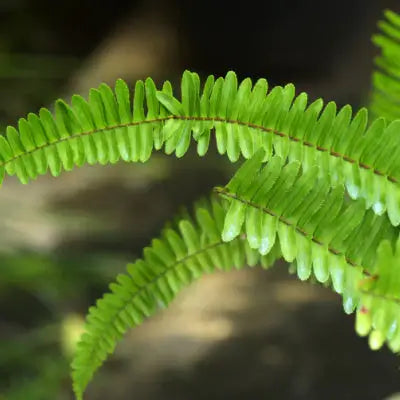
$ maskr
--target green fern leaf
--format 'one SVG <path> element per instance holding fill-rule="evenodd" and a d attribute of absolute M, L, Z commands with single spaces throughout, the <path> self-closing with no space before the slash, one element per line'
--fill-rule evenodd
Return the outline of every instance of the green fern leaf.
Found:
<path fill-rule="evenodd" d="M 356 330 L 360 335 L 369 335 L 370 348 L 377 349 L 386 342 L 393 351 L 400 352 L 400 281 L 398 269 L 400 265 L 400 191 L 400 16 L 388 10 L 379 25 L 381 32 L 372 39 L 382 52 L 377 58 L 369 109 L 373 119 L 369 122 L 367 109 L 363 108 L 353 115 L 349 104 L 339 109 L 333 101 L 325 104 L 320 98 L 308 105 L 307 93 L 297 95 L 293 84 L 270 89 L 265 78 L 254 83 L 248 78 L 239 83 L 235 73 L 230 71 L 223 77 L 208 76 L 202 86 L 199 74 L 188 71 L 183 72 L 179 99 L 168 80 L 158 89 L 151 78 L 136 83 L 132 94 L 124 81 L 118 79 L 113 90 L 106 83 L 90 91 L 87 100 L 77 95 L 72 96 L 71 106 L 62 100 L 56 100 L 53 114 L 45 108 L 18 121 L 17 127 L 9 126 L 0 138 L 0 185 L 6 175 L 16 175 L 23 184 L 49 171 L 53 176 L 87 164 L 112 164 L 122 160 L 126 162 L 147 162 L 155 149 L 183 158 L 192 143 L 196 143 L 198 154 L 204 157 L 212 141 L 220 154 L 226 155 L 231 162 L 247 159 L 225 187 L 214 189 L 226 200 L 197 203 L 193 218 L 187 213 L 168 228 L 143 251 L 143 258 L 127 267 L 127 273 L 118 276 L 107 294 L 89 309 L 85 329 L 72 364 L 74 390 L 79 400 L 93 375 L 113 350 L 125 332 L 170 303 L 181 289 L 206 273 L 260 264 L 267 268 L 280 256 L 291 263 L 290 270 L 302 280 L 312 278 L 342 295 L 345 313 L 350 313 L 357 309 Z"/>
<path fill-rule="evenodd" d="M 267 254 L 275 243 L 279 244 L 284 259 L 289 262 L 296 262 L 299 279 L 308 279 L 312 273 L 319 282 L 324 283 L 331 279 L 335 291 L 342 294 L 345 311 L 351 313 L 357 305 L 359 295 L 356 290 L 356 283 L 363 275 L 370 276 L 375 260 L 375 252 L 380 242 L 385 239 L 393 242 L 398 234 L 396 230 L 385 216 L 377 216 L 370 210 L 366 211 L 364 201 L 360 200 L 350 202 L 344 198 L 344 190 L 341 186 L 331 189 L 327 179 L 318 178 L 319 172 L 317 166 L 300 172 L 298 161 L 284 165 L 278 157 L 273 157 L 269 163 L 263 165 L 263 150 L 259 150 L 253 158 L 245 162 L 225 188 L 217 188 L 216 191 L 231 202 L 225 218 L 222 238 L 226 241 L 232 240 L 244 233 L 251 248 L 257 250 L 262 254 Z"/>
<path fill-rule="evenodd" d="M 378 23 L 381 33 L 373 36 L 373 42 L 380 50 L 379 56 L 375 58 L 376 69 L 372 76 L 372 90 L 369 108 L 374 117 L 384 117 L 390 121 L 400 118 L 400 113 L 399 109 L 400 101 L 400 84 L 399 80 L 400 76 L 400 16 L 392 11 L 388 10 L 384 14 L 385 19 Z"/>
<path fill-rule="evenodd" d="M 159 91 L 150 78 L 136 83 L 132 100 L 126 83 L 118 79 L 114 91 L 105 84 L 89 92 L 89 102 L 78 96 L 72 96 L 71 107 L 62 101 L 57 101 L 54 116 L 46 109 L 41 109 L 39 115 L 29 114 L 27 119 L 20 119 L 18 129 L 9 127 L 6 136 L 0 140 L 0 180 L 5 174 L 16 175 L 24 184 L 49 170 L 55 176 L 78 165 L 114 163 L 121 159 L 130 162 L 147 161 L 154 150 L 162 149 L 167 153 L 182 157 L 193 141 L 197 143 L 197 150 L 200 156 L 206 154 L 214 130 L 218 151 L 235 163 L 240 157 L 251 158 L 260 148 L 265 150 L 264 160 L 269 160 L 274 153 L 284 160 L 299 161 L 304 171 L 319 164 L 319 177 L 330 176 L 330 186 L 345 185 L 353 199 L 364 198 L 366 207 L 381 215 L 387 211 L 393 225 L 400 225 L 400 149 L 397 132 L 400 123 L 396 121 L 387 126 L 381 118 L 368 127 L 367 111 L 362 108 L 351 121 L 351 108 L 347 105 L 337 113 L 336 106 L 332 101 L 323 109 L 322 99 L 307 106 L 307 95 L 303 93 L 296 97 L 294 86 L 275 87 L 267 94 L 268 82 L 261 78 L 252 87 L 250 79 L 246 79 L 239 84 L 234 72 L 228 72 L 225 78 L 208 77 L 202 90 L 198 74 L 186 71 L 182 77 L 181 99 L 175 98 L 168 80 Z"/>
<path fill-rule="evenodd" d="M 369 344 L 372 349 L 379 349 L 386 341 L 388 345 L 393 352 L 400 352 L 400 319 L 399 315 L 400 307 L 400 281 L 399 277 L 400 259 L 400 240 L 398 239 L 394 247 L 390 241 L 385 240 L 379 245 L 377 253 L 377 261 L 372 272 L 371 276 L 360 281 L 358 286 L 361 293 L 361 299 L 356 318 L 356 329 L 359 335 L 364 336 L 369 335 Z"/>
<path fill-rule="evenodd" d="M 179 221 L 177 229 L 165 229 L 160 239 L 154 239 L 149 247 L 144 249 L 143 258 L 127 266 L 127 274 L 119 274 L 115 282 L 110 285 L 111 292 L 105 295 L 89 310 L 84 333 L 77 347 L 76 354 L 72 364 L 74 388 L 77 398 L 81 399 L 84 391 L 94 373 L 114 349 L 116 344 L 128 329 L 138 325 L 161 307 L 166 307 L 183 287 L 205 274 L 217 269 L 228 270 L 232 268 L 241 268 L 247 265 L 253 266 L 259 263 L 266 268 L 272 265 L 275 260 L 281 256 L 277 247 L 264 257 L 249 247 L 244 239 L 240 237 L 228 243 L 222 242 L 221 237 L 226 210 L 224 205 L 214 199 L 211 204 L 204 202 L 196 207 L 194 221 L 188 218 Z"/>

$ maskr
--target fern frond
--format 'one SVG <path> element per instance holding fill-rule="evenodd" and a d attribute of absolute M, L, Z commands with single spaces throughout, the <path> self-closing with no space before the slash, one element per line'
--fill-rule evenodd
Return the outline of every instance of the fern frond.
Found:
<path fill-rule="evenodd" d="M 152 79 L 136 82 L 133 100 L 125 83 L 118 79 L 114 92 L 105 84 L 90 91 L 88 102 L 79 96 L 73 96 L 71 107 L 61 100 L 56 102 L 54 116 L 46 109 L 19 120 L 18 129 L 8 126 L 6 136 L 0 136 L 0 182 L 5 174 L 16 175 L 25 183 L 50 169 L 52 175 L 58 176 L 62 169 L 68 170 L 86 163 L 114 163 L 120 160 L 145 162 L 154 150 L 163 148 L 166 153 L 181 157 L 186 153 L 192 141 L 196 142 L 199 155 L 206 154 L 211 138 L 211 132 L 215 131 L 216 144 L 219 152 L 227 155 L 231 161 L 237 161 L 241 155 L 248 159 L 262 147 L 268 160 L 274 153 L 285 159 L 300 161 L 305 171 L 317 163 L 320 176 L 330 176 L 330 185 L 345 184 L 352 198 L 365 198 L 367 208 L 372 208 L 379 215 L 387 211 L 393 225 L 400 224 L 400 150 L 398 135 L 400 121 L 395 121 L 386 127 L 385 119 L 378 119 L 368 128 L 367 110 L 362 109 L 352 118 L 350 105 L 337 112 L 335 103 L 329 102 L 323 110 L 323 100 L 318 100 L 307 106 L 307 95 L 303 93 L 296 97 L 294 86 L 275 87 L 267 95 L 268 85 L 266 80 L 260 79 L 253 85 L 249 78 L 238 84 L 235 73 L 230 72 L 223 78 L 208 77 L 202 90 L 198 74 L 186 71 L 183 75 L 181 87 L 181 101 L 174 97 L 169 82 L 165 83 L 161 91 L 157 91 Z"/>
<path fill-rule="evenodd" d="M 267 269 L 280 255 L 278 246 L 267 255 L 263 256 L 249 247 L 242 236 L 229 243 L 222 242 L 221 236 L 226 208 L 221 202 L 214 200 L 210 203 L 206 202 L 195 207 L 195 220 L 187 218 L 180 220 L 177 229 L 166 229 L 160 238 L 152 241 L 151 246 L 144 249 L 143 258 L 127 266 L 127 274 L 120 274 L 110 286 L 111 292 L 107 294 L 89 309 L 84 333 L 77 347 L 75 358 L 72 364 L 74 388 L 77 398 L 81 399 L 85 388 L 95 372 L 114 349 L 117 342 L 129 328 L 139 325 L 147 317 L 153 314 L 158 308 L 167 306 L 182 288 L 201 276 L 217 269 L 228 270 L 232 268 L 241 268 L 247 265 L 253 266 L 259 263 Z"/>
<path fill-rule="evenodd" d="M 261 149 L 254 157 L 245 162 L 226 187 L 216 189 L 219 194 L 232 201 L 226 215 L 222 237 L 226 241 L 233 240 L 244 232 L 250 247 L 257 250 L 262 254 L 267 254 L 279 236 L 279 245 L 284 259 L 289 262 L 296 261 L 298 277 L 302 280 L 308 279 L 312 272 L 317 280 L 324 283 L 331 279 L 335 291 L 343 295 L 344 310 L 348 313 L 353 312 L 359 301 L 359 295 L 355 284 L 364 276 L 370 276 L 375 260 L 375 252 L 380 242 L 385 239 L 392 243 L 397 237 L 397 230 L 390 223 L 386 216 L 377 216 L 370 210 L 365 210 L 364 200 L 348 201 L 344 198 L 344 188 L 340 185 L 332 189 L 327 179 L 318 178 L 318 167 L 311 168 L 304 172 L 300 172 L 300 163 L 296 161 L 285 165 L 279 157 L 273 156 L 267 165 L 263 164 L 264 154 Z"/>
<path fill-rule="evenodd" d="M 372 276 L 360 281 L 358 287 L 361 293 L 361 299 L 356 318 L 356 330 L 361 336 L 365 336 L 369 334 L 369 344 L 372 349 L 379 349 L 385 341 L 393 352 L 400 352 L 400 241 L 400 237 L 394 247 L 391 242 L 386 240 L 382 242 L 378 248 L 377 255 L 377 261 L 372 272 Z"/>
<path fill-rule="evenodd" d="M 215 129 L 216 144 L 219 152 L 227 155 L 232 162 L 237 161 L 241 154 L 248 159 L 260 148 L 264 148 L 266 161 L 274 153 L 285 159 L 301 161 L 303 169 L 307 170 L 316 164 L 320 166 L 319 173 L 321 177 L 330 176 L 330 185 L 345 184 L 353 199 L 364 198 L 366 207 L 372 208 L 376 214 L 381 215 L 387 210 L 391 223 L 397 226 L 400 222 L 400 192 L 398 183 L 400 178 L 400 147 L 397 133 L 400 127 L 400 122 L 396 121 L 387 126 L 385 119 L 378 119 L 368 128 L 367 109 L 362 109 L 352 118 L 351 106 L 346 106 L 337 112 L 335 103 L 329 102 L 324 110 L 321 98 L 307 107 L 307 96 L 304 92 L 295 98 L 294 86 L 274 87 L 267 95 L 268 83 L 262 78 L 252 87 L 250 80 L 246 78 L 239 86 L 234 72 L 229 72 L 225 79 L 219 78 L 214 82 L 213 78 L 207 80 L 204 92 L 197 98 L 199 91 L 197 75 L 186 72 L 183 77 L 182 87 L 190 87 L 183 94 L 182 102 L 171 96 L 163 94 L 156 94 L 160 101 L 174 115 L 164 126 L 165 137 L 169 137 L 189 124 L 201 156 L 206 151 L 210 138 L 210 130 Z M 175 147 L 178 157 L 185 153 L 190 140 L 182 133 L 181 141 L 182 149 L 177 150 L 175 137 L 171 147 L 166 146 L 167 152 L 172 152 Z M 183 108 L 183 103 L 192 104 L 193 113 L 187 106 Z M 184 95 L 188 93 L 192 95 L 187 99 Z"/>
<path fill-rule="evenodd" d="M 121 159 L 128 161 L 147 161 L 154 148 L 159 146 L 159 124 L 153 121 L 167 112 L 155 98 L 156 89 L 152 79 L 147 79 L 145 83 L 137 81 L 133 100 L 134 108 L 132 112 L 130 92 L 124 81 L 118 79 L 114 92 L 104 83 L 97 89 L 90 89 L 88 102 L 78 95 L 72 96 L 71 107 L 61 100 L 56 101 L 54 117 L 47 109 L 42 108 L 38 115 L 30 113 L 27 118 L 21 118 L 18 123 L 18 131 L 12 127 L 7 128 L 6 136 L 0 136 L 0 173 L 2 181 L 5 172 L 10 175 L 16 174 L 23 184 L 50 170 L 53 176 L 58 176 L 62 169 L 70 170 L 75 166 L 80 166 L 86 163 L 93 164 L 98 163 L 103 164 L 114 163 Z M 167 81 L 162 89 L 167 93 L 171 93 L 171 86 Z"/>
<path fill-rule="evenodd" d="M 239 83 L 234 72 L 228 72 L 225 77 L 208 76 L 203 85 L 196 73 L 184 71 L 181 82 L 180 97 L 176 95 L 168 80 L 158 89 L 151 78 L 137 82 L 132 93 L 124 81 L 118 79 L 113 90 L 106 83 L 90 91 L 87 100 L 74 94 L 69 105 L 62 100 L 56 101 L 53 113 L 44 108 L 19 120 L 16 127 L 8 126 L 5 135 L 0 135 L 0 185 L 6 175 L 16 175 L 23 184 L 49 171 L 54 176 L 85 164 L 112 164 L 122 160 L 126 162 L 146 162 L 156 149 L 182 158 L 194 142 L 199 156 L 204 156 L 213 140 L 219 153 L 235 163 L 241 158 L 247 159 L 226 186 L 214 189 L 222 198 L 197 203 L 192 218 L 188 212 L 179 218 L 143 251 L 143 257 L 127 267 L 127 273 L 118 275 L 109 292 L 89 309 L 84 333 L 77 347 L 72 366 L 73 385 L 77 398 L 81 400 L 86 386 L 128 329 L 137 326 L 159 309 L 167 306 L 182 288 L 206 273 L 260 264 L 267 269 L 282 255 L 302 281 L 313 277 L 342 295 L 345 313 L 357 310 L 356 331 L 361 335 L 369 335 L 370 346 L 376 350 L 386 342 L 393 351 L 400 351 L 400 238 L 399 233 L 400 213 L 400 16 L 388 10 L 379 25 L 381 32 L 372 39 L 382 52 L 375 60 L 377 68 L 373 75 L 373 86 L 369 108 L 374 120 L 368 122 L 368 110 L 364 107 L 354 115 L 349 104 L 338 110 L 334 101 L 325 104 L 320 98 L 309 104 L 306 92 L 296 95 L 293 84 L 270 89 L 265 78 L 254 83 L 248 78 Z"/>
<path fill-rule="evenodd" d="M 373 36 L 373 42 L 380 50 L 380 55 L 375 58 L 375 64 L 377 68 L 372 75 L 372 90 L 369 108 L 374 117 L 384 117 L 389 121 L 395 120 L 400 118 L 400 16 L 392 11 L 388 10 L 384 12 L 385 19 L 378 23 L 381 33 Z"/>

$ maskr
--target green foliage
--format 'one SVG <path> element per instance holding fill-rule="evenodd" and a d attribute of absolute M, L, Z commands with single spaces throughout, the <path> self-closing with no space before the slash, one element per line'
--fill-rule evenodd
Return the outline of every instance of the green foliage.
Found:
<path fill-rule="evenodd" d="M 261 79 L 253 84 L 249 78 L 239 83 L 234 72 L 228 72 L 225 78 L 209 76 L 202 86 L 198 74 L 185 71 L 182 78 L 180 96 L 176 96 L 168 80 L 159 91 L 150 78 L 136 83 L 133 96 L 123 80 L 118 80 L 113 90 L 105 84 L 90 91 L 88 101 L 75 94 L 70 105 L 58 99 L 52 115 L 46 108 L 19 120 L 18 128 L 8 127 L 5 136 L 0 136 L 0 176 L 15 175 L 24 183 L 48 171 L 55 176 L 87 163 L 146 162 L 155 149 L 182 158 L 194 141 L 200 157 L 206 153 L 213 138 L 220 154 L 226 154 L 231 162 L 248 159 L 225 187 L 215 189 L 224 199 L 199 202 L 194 208 L 193 217 L 186 215 L 172 228 L 168 228 L 143 251 L 143 258 L 127 267 L 127 273 L 118 276 L 107 294 L 89 309 L 85 330 L 72 363 L 74 391 L 80 400 L 89 381 L 128 329 L 138 325 L 158 309 L 167 306 L 181 289 L 204 274 L 219 269 L 226 270 L 259 264 L 268 267 L 280 256 L 292 264 L 299 278 L 304 281 L 312 276 L 319 282 L 330 286 L 342 296 L 345 312 L 350 313 L 357 309 L 356 329 L 359 334 L 370 335 L 370 346 L 377 349 L 386 341 L 394 352 L 400 350 L 399 303 L 399 253 L 398 226 L 400 222 L 400 153 L 399 138 L 400 120 L 396 120 L 398 46 L 400 17 L 387 11 L 387 22 L 380 23 L 383 34 L 374 39 L 383 51 L 376 64 L 384 71 L 374 73 L 374 89 L 370 109 L 377 118 L 369 124 L 367 111 L 364 107 L 353 116 L 349 104 L 338 110 L 333 101 L 324 106 L 321 98 L 309 104 L 305 92 L 296 96 L 294 86 L 276 87 L 269 91 L 267 80 Z"/>
<path fill-rule="evenodd" d="M 299 162 L 292 162 L 285 165 L 280 157 L 273 157 L 267 165 L 262 164 L 263 153 L 259 152 L 242 166 L 226 188 L 216 189 L 220 194 L 232 201 L 226 215 L 222 237 L 226 242 L 235 239 L 244 230 L 250 247 L 257 250 L 262 254 L 268 254 L 278 237 L 281 251 L 284 259 L 289 262 L 295 261 L 298 277 L 302 280 L 308 279 L 312 271 L 317 281 L 324 283 L 331 279 L 334 290 L 343 295 L 344 308 L 347 313 L 351 313 L 357 305 L 359 295 L 354 284 L 364 276 L 370 276 L 374 263 L 377 246 L 384 239 L 393 242 L 397 237 L 397 229 L 391 225 L 386 216 L 377 216 L 371 210 L 365 211 L 365 201 L 359 200 L 350 202 L 344 199 L 344 188 L 340 185 L 331 190 L 327 179 L 318 179 L 318 166 L 303 173 L 299 171 Z"/>
<path fill-rule="evenodd" d="M 249 246 L 267 255 L 271 246 L 278 246 L 284 259 L 289 262 L 294 262 L 298 277 L 303 281 L 313 275 L 318 282 L 331 284 L 334 291 L 342 295 L 345 313 L 351 313 L 357 308 L 356 330 L 361 336 L 370 333 L 370 347 L 377 350 L 386 340 L 391 350 L 400 351 L 400 300 L 398 296 L 400 289 L 400 241 L 397 229 L 391 225 L 386 216 L 378 216 L 366 209 L 363 200 L 350 201 L 344 197 L 344 188 L 340 185 L 331 190 L 327 181 L 318 178 L 318 166 L 304 172 L 299 171 L 299 162 L 284 163 L 279 157 L 273 157 L 267 165 L 261 163 L 264 155 L 260 152 L 242 166 L 225 188 L 216 188 L 217 192 L 231 202 L 225 217 L 222 238 L 228 242 L 245 233 Z"/>
<path fill-rule="evenodd" d="M 400 276 L 399 272 L 400 264 L 400 237 L 394 245 L 386 240 L 382 241 L 377 250 L 377 261 L 372 272 L 371 276 L 360 281 L 357 289 L 361 294 L 361 305 L 357 313 L 356 324 L 356 330 L 362 336 L 369 334 L 369 341 L 371 349 L 377 349 L 381 347 L 386 340 L 390 349 L 394 352 L 400 352 L 400 331 L 399 327 L 400 323 L 400 300 L 399 296 L 400 286 Z"/>
<path fill-rule="evenodd" d="M 376 70 L 373 74 L 373 89 L 371 95 L 371 99 L 369 108 L 375 117 L 384 117 L 389 121 L 399 119 L 400 115 L 399 107 L 400 101 L 400 16 L 388 9 L 384 14 L 385 20 L 379 21 L 378 25 L 382 33 L 373 36 L 373 41 L 378 48 L 382 51 L 375 60 Z"/>
<path fill-rule="evenodd" d="M 167 307 L 180 290 L 204 274 L 219 270 L 227 270 L 260 264 L 266 268 L 272 265 L 280 255 L 278 248 L 273 249 L 263 256 L 249 247 L 244 239 L 240 237 L 228 243 L 224 243 L 221 237 L 224 222 L 225 208 L 223 204 L 215 200 L 196 205 L 194 220 L 188 217 L 180 220 L 177 227 L 165 229 L 161 237 L 152 241 L 151 246 L 144 249 L 143 258 L 127 266 L 127 274 L 118 275 L 115 282 L 110 285 L 111 292 L 98 301 L 95 307 L 90 307 L 84 334 L 78 346 L 77 353 L 72 365 L 73 369 L 74 390 L 79 399 L 94 372 L 114 349 L 117 342 L 128 329 L 141 324 L 144 319 L 154 314 L 157 309 Z"/>
<path fill-rule="evenodd" d="M 161 91 L 157 91 L 151 79 L 136 82 L 132 102 L 126 83 L 117 80 L 114 93 L 105 83 L 90 91 L 88 102 L 79 96 L 73 96 L 71 107 L 61 100 L 56 101 L 54 118 L 47 109 L 41 109 L 38 115 L 32 113 L 18 121 L 18 130 L 9 126 L 5 137 L 0 137 L 0 176 L 16 174 L 23 184 L 48 170 L 57 177 L 63 169 L 68 170 L 86 163 L 114 163 L 121 160 L 146 162 L 154 149 L 181 157 L 186 153 L 193 138 L 200 156 L 207 152 L 211 136 L 211 130 L 215 130 L 216 144 L 219 152 L 235 163 L 241 155 L 248 159 L 260 148 L 264 148 L 266 161 L 274 153 L 285 159 L 300 161 L 305 171 L 316 164 L 320 166 L 320 175 L 330 176 L 330 185 L 345 184 L 351 197 L 355 199 L 361 197 L 366 200 L 366 206 L 379 215 L 387 211 L 392 223 L 397 226 L 400 222 L 400 190 L 397 184 L 400 178 L 400 148 L 395 146 L 400 122 L 395 121 L 387 125 L 384 119 L 378 119 L 368 127 L 367 109 L 362 109 L 352 118 L 351 106 L 345 106 L 338 113 L 334 102 L 329 102 L 324 109 L 321 98 L 307 106 L 307 96 L 304 92 L 295 98 L 295 86 L 275 87 L 267 95 L 268 85 L 266 80 L 260 79 L 253 86 L 247 78 L 239 86 L 234 72 L 228 72 L 225 78 L 208 77 L 202 91 L 198 74 L 186 71 L 183 75 L 181 101 L 174 97 L 169 82 L 165 82 Z"/>

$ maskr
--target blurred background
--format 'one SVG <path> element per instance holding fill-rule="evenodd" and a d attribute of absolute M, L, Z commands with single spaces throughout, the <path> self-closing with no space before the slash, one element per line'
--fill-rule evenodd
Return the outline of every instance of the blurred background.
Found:
<path fill-rule="evenodd" d="M 158 82 L 168 79 L 177 84 L 184 68 L 195 70 L 202 76 L 235 70 L 240 77 L 266 77 L 272 85 L 292 82 L 315 98 L 334 99 L 340 105 L 351 103 L 356 109 L 367 102 L 374 49 L 369 40 L 384 7 L 400 12 L 400 2 L 385 0 L 313 0 L 247 1 L 233 6 L 233 2 L 166 0 L 119 0 L 98 2 L 93 0 L 0 0 L 0 127 L 16 123 L 17 118 L 51 104 L 56 97 L 68 98 L 72 93 L 86 94 L 88 89 L 104 81 L 112 85 L 119 76 L 131 84 L 150 75 Z M 156 153 L 146 165 L 85 166 L 55 179 L 47 175 L 26 186 L 8 177 L 0 192 L 0 400 L 72 400 L 69 361 L 87 309 L 107 288 L 107 284 L 135 258 L 174 213 L 229 179 L 233 168 L 212 149 L 203 160 L 191 152 L 179 161 Z M 386 350 L 370 352 L 366 340 L 355 336 L 352 316 L 344 316 L 339 297 L 324 288 L 296 280 L 288 274 L 286 264 L 269 271 L 257 269 L 209 275 L 180 294 L 171 307 L 128 334 L 113 356 L 97 374 L 85 399 L 197 400 L 242 399 L 385 399 L 400 391 L 400 359 Z"/>

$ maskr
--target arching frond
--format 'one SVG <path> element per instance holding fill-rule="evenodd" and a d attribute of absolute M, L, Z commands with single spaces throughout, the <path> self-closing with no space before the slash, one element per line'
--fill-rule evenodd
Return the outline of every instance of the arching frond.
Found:
<path fill-rule="evenodd" d="M 285 159 L 301 162 L 304 171 L 319 164 L 319 176 L 330 178 L 329 185 L 345 184 L 352 199 L 364 198 L 366 208 L 372 208 L 376 214 L 380 215 L 387 211 L 393 225 L 400 224 L 400 192 L 398 183 L 400 178 L 400 151 L 398 131 L 400 127 L 400 121 L 395 121 L 387 125 L 384 119 L 377 119 L 368 127 L 367 109 L 362 109 L 352 118 L 351 106 L 345 106 L 338 113 L 334 102 L 329 102 L 324 109 L 321 98 L 307 106 L 307 95 L 303 93 L 296 97 L 293 85 L 283 87 L 274 87 L 267 95 L 268 85 L 262 78 L 253 85 L 248 78 L 239 85 L 233 72 L 229 72 L 225 78 L 208 78 L 201 96 L 197 75 L 186 72 L 183 77 L 182 87 L 188 87 L 183 92 L 182 101 L 162 93 L 157 94 L 158 99 L 174 115 L 164 126 L 165 138 L 171 137 L 172 145 L 165 148 L 168 153 L 175 149 L 178 156 L 183 155 L 190 143 L 189 132 L 182 133 L 179 139 L 174 137 L 174 131 L 183 132 L 188 123 L 201 155 L 206 151 L 210 138 L 210 130 L 215 129 L 216 144 L 220 154 L 226 154 L 231 161 L 237 161 L 241 154 L 248 159 L 261 147 L 265 152 L 265 161 L 274 153 Z M 177 141 L 182 146 L 178 150 Z"/>
<path fill-rule="evenodd" d="M 173 96 L 171 85 L 167 81 L 159 92 L 151 79 L 136 82 L 133 100 L 125 83 L 118 79 L 114 92 L 105 84 L 90 91 L 88 102 L 79 96 L 73 96 L 70 107 L 63 100 L 56 101 L 54 118 L 46 108 L 19 120 L 18 129 L 8 126 L 6 136 L 0 136 L 0 181 L 5 174 L 16 174 L 23 183 L 49 170 L 56 176 L 62 171 L 88 163 L 114 163 L 120 160 L 146 162 L 154 149 L 163 149 L 168 154 L 175 153 L 179 158 L 186 153 L 192 140 L 196 141 L 199 155 L 205 155 L 211 138 L 211 131 L 215 132 L 216 144 L 219 152 L 228 156 L 231 161 L 237 161 L 241 155 L 249 159 L 258 149 L 264 148 L 266 160 L 274 153 L 285 159 L 301 162 L 304 171 L 316 164 L 320 166 L 319 176 L 330 176 L 330 185 L 345 184 L 352 198 L 365 198 L 367 208 L 372 208 L 379 215 L 387 211 L 393 225 L 400 224 L 400 150 L 398 133 L 400 122 L 396 120 L 387 126 L 384 119 L 378 119 L 368 128 L 367 111 L 363 108 L 352 118 L 351 106 L 345 106 L 338 113 L 334 102 L 329 102 L 324 109 L 320 99 L 308 105 L 305 92 L 296 97 L 294 86 L 275 87 L 267 94 L 268 86 L 266 79 L 259 79 L 253 86 L 249 78 L 239 84 L 234 73 L 230 72 L 223 78 L 208 77 L 202 89 L 197 74 L 186 71 L 183 75 L 180 100 Z"/>
<path fill-rule="evenodd" d="M 318 178 L 318 167 L 311 168 L 304 172 L 300 171 L 300 164 L 296 161 L 285 165 L 280 157 L 273 157 L 268 164 L 263 164 L 264 155 L 261 149 L 253 158 L 245 162 L 226 187 L 216 189 L 218 193 L 231 201 L 225 220 L 222 236 L 225 241 L 233 240 L 244 232 L 250 247 L 257 250 L 262 254 L 267 254 L 279 236 L 279 245 L 285 261 L 296 262 L 298 277 L 303 280 L 309 278 L 312 272 L 319 283 L 331 280 L 334 290 L 343 295 L 344 310 L 348 313 L 353 312 L 359 301 L 359 294 L 355 284 L 364 277 L 370 276 L 375 262 L 376 250 L 380 242 L 385 239 L 393 243 L 399 234 L 385 216 L 377 216 L 371 210 L 365 211 L 364 200 L 348 201 L 344 198 L 344 188 L 339 185 L 332 190 L 326 179 Z"/>
<path fill-rule="evenodd" d="M 180 290 L 194 280 L 217 269 L 227 270 L 260 264 L 267 269 L 280 255 L 278 247 L 263 256 L 249 247 L 242 236 L 229 243 L 222 242 L 221 235 L 224 223 L 225 207 L 221 202 L 214 200 L 210 203 L 204 202 L 196 207 L 194 220 L 187 218 L 180 220 L 177 229 L 167 228 L 159 239 L 154 239 L 149 247 L 144 249 L 143 258 L 127 266 L 127 274 L 118 275 L 115 282 L 110 285 L 111 292 L 106 294 L 89 310 L 84 333 L 76 351 L 76 355 L 72 364 L 74 388 L 77 398 L 81 399 L 84 390 L 94 373 L 114 349 L 116 344 L 128 329 L 139 324 L 161 307 L 166 307 Z"/>
<path fill-rule="evenodd" d="M 378 23 L 381 33 L 373 36 L 373 41 L 380 50 L 379 56 L 375 58 L 376 69 L 373 74 L 372 79 L 372 90 L 369 108 L 374 117 L 384 117 L 389 121 L 400 119 L 400 16 L 392 11 L 388 10 L 384 12 L 385 19 Z"/>

